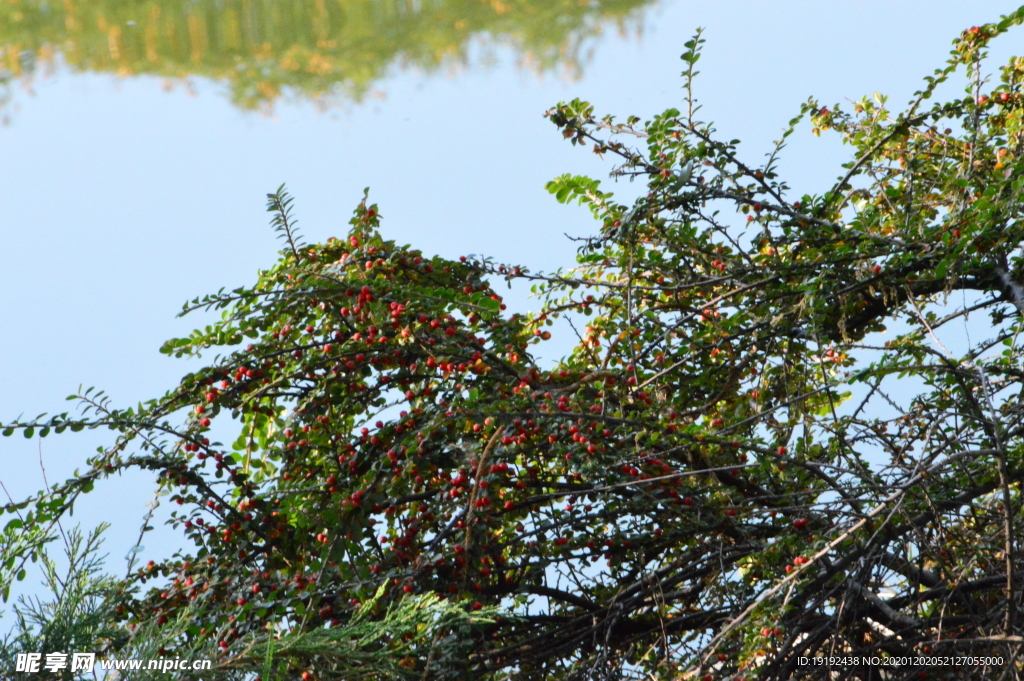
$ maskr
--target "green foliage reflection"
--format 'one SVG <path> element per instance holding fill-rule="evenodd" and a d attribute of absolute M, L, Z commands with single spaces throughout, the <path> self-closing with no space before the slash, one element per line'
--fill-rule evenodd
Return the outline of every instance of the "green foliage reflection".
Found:
<path fill-rule="evenodd" d="M 444 65 L 465 63 L 473 39 L 512 46 L 527 65 L 543 70 L 559 66 L 578 71 L 584 43 L 612 26 L 622 31 L 637 23 L 640 10 L 652 0 L 149 0 L 128 3 L 120 0 L 0 0 L 0 79 L 29 78 L 39 64 L 53 66 L 57 54 L 72 70 L 112 73 L 122 76 L 145 74 L 177 79 L 200 76 L 230 83 L 232 101 L 244 108 L 266 107 L 286 93 L 311 98 L 338 96 L 357 101 L 394 65 L 432 71 Z"/>

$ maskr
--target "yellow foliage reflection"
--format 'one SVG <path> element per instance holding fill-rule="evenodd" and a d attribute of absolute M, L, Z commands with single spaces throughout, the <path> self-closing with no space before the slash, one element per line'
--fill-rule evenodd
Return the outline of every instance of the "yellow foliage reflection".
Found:
<path fill-rule="evenodd" d="M 541 70 L 562 67 L 578 72 L 584 43 L 611 27 L 622 31 L 639 26 L 640 12 L 654 0 L 134 0 L 0 0 L 0 80 L 28 79 L 42 64 L 52 66 L 57 57 L 72 70 L 130 75 L 143 74 L 175 79 L 199 76 L 229 83 L 233 101 L 244 109 L 268 106 L 284 93 L 307 98 L 342 97 L 357 101 L 394 66 L 432 71 L 445 64 L 465 63 L 471 46 L 507 45 L 515 49 L 524 63 Z"/>

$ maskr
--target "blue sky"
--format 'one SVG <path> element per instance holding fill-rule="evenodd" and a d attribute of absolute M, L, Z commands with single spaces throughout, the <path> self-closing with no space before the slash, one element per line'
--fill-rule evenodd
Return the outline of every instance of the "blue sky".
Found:
<path fill-rule="evenodd" d="M 545 182 L 566 171 L 604 178 L 613 165 L 565 143 L 542 113 L 560 100 L 581 97 L 594 103 L 599 113 L 650 115 L 682 103 L 679 54 L 697 26 L 707 28 L 697 92 L 705 120 L 715 121 L 723 136 L 740 138 L 747 158 L 758 162 L 809 95 L 828 105 L 879 91 L 890 95 L 894 109 L 909 99 L 923 77 L 942 65 L 958 32 L 1016 9 L 1018 2 L 833 1 L 829 2 L 663 2 L 644 14 L 641 28 L 621 36 L 612 30 L 590 44 L 591 54 L 578 81 L 518 68 L 515 53 L 498 45 L 492 61 L 477 58 L 448 76 L 395 69 L 375 87 L 382 95 L 322 113 L 311 103 L 287 103 L 268 116 L 233 109 L 221 84 L 201 80 L 166 92 L 158 79 L 77 75 L 61 70 L 15 95 L 10 124 L 0 128 L 2 226 L 0 230 L 0 421 L 69 408 L 64 398 L 81 384 L 101 387 L 122 407 L 160 395 L 191 368 L 156 352 L 162 342 L 208 320 L 175 317 L 186 299 L 253 281 L 257 269 L 273 264 L 278 245 L 266 223 L 265 194 L 285 181 L 295 198 L 300 227 L 310 241 L 341 234 L 365 186 L 382 209 L 385 236 L 448 256 L 479 252 L 544 271 L 570 265 L 576 248 L 562 234 L 586 235 L 595 228 L 585 209 L 561 206 L 542 189 Z M 113 434 L 103 431 L 29 442 L 18 436 L 0 441 L 0 479 L 15 498 L 41 489 L 40 452 L 50 483 L 64 479 Z M 75 513 L 85 525 L 114 520 L 107 548 L 118 562 L 133 542 L 152 487 L 142 479 L 109 482 Z M 846 153 L 833 137 L 814 138 L 805 127 L 794 136 L 781 166 L 796 194 L 819 191 L 838 175 Z M 998 42 L 993 63 L 999 65 L 1020 41 L 1019 31 Z M 147 541 L 147 557 L 169 555 L 172 544 Z M 510 297 L 514 309 L 529 309 L 532 302 L 519 291 Z"/>

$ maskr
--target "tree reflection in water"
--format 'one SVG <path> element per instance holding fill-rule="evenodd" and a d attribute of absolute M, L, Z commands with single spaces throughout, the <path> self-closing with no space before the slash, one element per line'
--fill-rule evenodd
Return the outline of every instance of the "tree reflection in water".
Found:
<path fill-rule="evenodd" d="M 247 109 L 268 108 L 282 97 L 358 101 L 394 66 L 432 71 L 445 66 L 467 64 L 471 45 L 512 47 L 522 64 L 542 72 L 558 67 L 579 73 L 586 43 L 612 27 L 622 32 L 640 27 L 641 11 L 655 0 L 140 0 L 127 3 L 122 0 L 0 0 L 0 77 L 8 86 L 18 80 L 28 83 L 37 72 L 52 70 L 58 61 L 74 71 L 159 76 L 174 80 L 202 77 L 228 83 L 234 104 Z"/>

